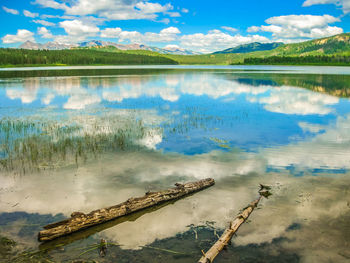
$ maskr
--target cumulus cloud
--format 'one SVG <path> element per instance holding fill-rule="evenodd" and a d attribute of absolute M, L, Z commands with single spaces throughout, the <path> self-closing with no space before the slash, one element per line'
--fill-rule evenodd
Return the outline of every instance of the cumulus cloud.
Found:
<path fill-rule="evenodd" d="M 25 42 L 26 41 L 30 41 L 34 42 L 34 34 L 31 32 L 25 29 L 19 29 L 18 31 L 17 29 L 17 34 L 13 35 L 9 34 L 5 35 L 2 39 L 2 42 L 6 44 L 17 43 Z"/>
<path fill-rule="evenodd" d="M 37 13 L 33 13 L 27 10 L 23 10 L 23 12 L 24 16 L 34 18 L 39 16 L 39 14 Z"/>
<path fill-rule="evenodd" d="M 95 36 L 100 30 L 97 26 L 93 25 L 84 24 L 82 21 L 78 20 L 65 20 L 67 21 L 60 22 L 59 25 L 61 27 L 65 30 L 68 35 L 75 36 L 82 36 L 80 35 L 89 36 Z"/>
<path fill-rule="evenodd" d="M 202 52 L 212 52 L 212 51 L 224 49 L 237 46 L 242 44 L 246 44 L 252 42 L 270 42 L 270 40 L 264 36 L 256 35 L 243 36 L 238 34 L 236 35 L 231 35 L 223 32 L 219 30 L 212 30 L 207 33 L 208 34 L 198 33 L 186 35 L 181 36 L 180 41 L 182 47 L 191 49 L 196 50 Z"/>
<path fill-rule="evenodd" d="M 184 8 L 182 8 L 181 11 L 183 13 L 188 13 L 190 11 L 188 9 Z"/>
<path fill-rule="evenodd" d="M 226 26 L 222 26 L 221 28 L 228 31 L 233 32 L 237 32 L 238 30 L 238 29 L 231 27 Z"/>
<path fill-rule="evenodd" d="M 169 27 L 162 30 L 159 33 L 147 32 L 143 34 L 137 31 L 123 31 L 121 28 L 118 27 L 114 28 L 107 28 L 101 31 L 101 37 L 110 38 L 115 38 L 119 39 L 119 42 L 128 41 L 135 43 L 159 42 L 169 42 L 173 41 L 177 39 L 179 34 L 181 33 L 179 29 L 175 27 Z"/>
<path fill-rule="evenodd" d="M 118 27 L 114 28 L 107 28 L 103 30 L 101 30 L 101 37 L 106 38 L 118 38 L 120 34 L 122 31 L 122 29 Z"/>
<path fill-rule="evenodd" d="M 171 17 L 181 17 L 181 14 L 178 12 L 167 12 L 165 13 Z"/>
<path fill-rule="evenodd" d="M 270 25 L 255 26 L 249 27 L 247 31 L 250 32 L 256 32 L 261 31 L 266 32 L 270 32 L 275 39 L 283 40 L 286 42 L 289 42 L 285 40 L 293 40 L 308 39 L 325 37 L 338 34 L 343 33 L 343 29 L 339 27 L 333 26 L 328 25 L 340 21 L 339 18 L 334 17 L 329 15 L 318 16 L 310 15 L 289 15 L 287 16 L 278 16 L 269 18 L 265 22 Z"/>
<path fill-rule="evenodd" d="M 51 32 L 46 28 L 45 27 L 41 27 L 39 28 L 38 29 L 38 34 L 43 38 L 53 38 L 53 36 Z"/>
<path fill-rule="evenodd" d="M 31 22 L 37 23 L 35 24 L 40 24 L 46 26 L 55 26 L 55 23 L 49 22 L 45 20 L 34 20 Z"/>
<path fill-rule="evenodd" d="M 306 0 L 303 4 L 304 7 L 315 5 L 326 4 L 332 4 L 343 7 L 342 8 L 344 13 L 349 13 L 350 11 L 350 0 Z"/>
<path fill-rule="evenodd" d="M 73 2 L 69 5 L 65 3 L 61 3 L 53 0 L 36 0 L 34 3 L 41 5 L 41 6 L 64 10 L 66 14 L 73 15 L 96 15 L 100 17 L 104 17 L 111 20 L 118 20 L 141 19 L 154 19 L 158 17 L 157 13 L 164 13 L 168 11 L 173 9 L 173 7 L 170 3 L 163 5 L 158 3 L 140 2 L 136 0 L 125 1 L 123 0 L 107 0 L 103 1 L 87 0 L 78 0 Z"/>
<path fill-rule="evenodd" d="M 4 6 L 2 6 L 2 9 L 7 13 L 13 14 L 14 15 L 18 15 L 19 14 L 18 10 L 8 8 Z"/>
<path fill-rule="evenodd" d="M 148 14 L 156 13 L 165 12 L 169 10 L 173 9 L 172 5 L 170 4 L 169 3 L 163 6 L 158 3 L 140 2 L 134 6 L 142 12 Z"/>
<path fill-rule="evenodd" d="M 36 0 L 32 3 L 40 5 L 44 7 L 56 9 L 62 9 L 64 10 L 67 6 L 65 4 L 59 3 L 53 0 Z"/>

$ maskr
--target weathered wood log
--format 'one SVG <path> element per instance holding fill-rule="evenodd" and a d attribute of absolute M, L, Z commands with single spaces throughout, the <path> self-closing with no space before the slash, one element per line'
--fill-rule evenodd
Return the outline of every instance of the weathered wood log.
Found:
<path fill-rule="evenodd" d="M 212 263 L 215 257 L 228 245 L 232 238 L 235 233 L 239 228 L 248 218 L 254 209 L 258 204 L 262 197 L 262 195 L 260 195 L 260 197 L 247 206 L 234 220 L 230 222 L 230 227 L 224 231 L 224 232 L 216 243 L 205 253 L 202 251 L 203 255 L 198 262 L 199 263 Z"/>
<path fill-rule="evenodd" d="M 202 190 L 215 184 L 214 179 L 209 178 L 198 181 L 182 184 L 176 184 L 176 187 L 157 192 L 147 192 L 144 197 L 131 198 L 124 202 L 114 206 L 93 211 L 87 214 L 80 212 L 74 212 L 71 214 L 71 218 L 44 226 L 44 229 L 38 233 L 38 241 L 48 241 L 83 229 L 112 220 L 155 205 L 171 200 L 175 200 L 195 192 Z"/>

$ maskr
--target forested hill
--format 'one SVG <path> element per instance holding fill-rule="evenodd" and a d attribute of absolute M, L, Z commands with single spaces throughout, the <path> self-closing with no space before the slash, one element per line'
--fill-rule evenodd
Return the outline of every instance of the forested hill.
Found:
<path fill-rule="evenodd" d="M 166 64 L 178 64 L 175 60 L 162 56 L 154 56 L 138 54 L 130 54 L 122 52 L 115 53 L 92 50 L 38 50 L 12 49 L 0 48 L 0 65 L 4 66 L 33 65 L 144 65 L 151 64 L 155 65 Z"/>
<path fill-rule="evenodd" d="M 237 46 L 237 47 L 226 49 L 222 51 L 218 51 L 213 53 L 214 54 L 220 54 L 239 53 L 248 53 L 258 51 L 265 51 L 274 49 L 284 44 L 281 42 L 265 43 L 253 42 L 255 43 L 251 43 Z"/>
<path fill-rule="evenodd" d="M 289 55 L 287 56 L 300 55 L 331 55 L 350 54 L 350 33 L 341 34 L 325 38 L 312 40 L 303 42 L 283 45 L 275 49 L 270 51 L 270 54 L 276 56 L 284 56 Z"/>

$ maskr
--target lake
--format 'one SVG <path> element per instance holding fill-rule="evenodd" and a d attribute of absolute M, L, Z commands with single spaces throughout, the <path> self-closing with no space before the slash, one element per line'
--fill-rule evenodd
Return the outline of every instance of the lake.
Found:
<path fill-rule="evenodd" d="M 350 226 L 350 67 L 203 66 L 108 66 L 102 67 L 13 68 L 0 70 L 0 233 L 1 237 L 0 262 L 197 262 L 202 253 L 211 247 L 238 212 L 258 197 L 259 183 L 271 186 L 272 196 L 263 200 L 232 240 L 232 244 L 216 258 L 216 262 L 350 262 Z M 75 211 L 87 212 L 120 203 L 131 197 L 143 196 L 146 191 L 155 191 L 171 187 L 177 182 L 195 181 L 209 177 L 216 179 L 215 186 L 172 203 L 145 210 L 47 243 L 38 243 L 37 234 L 44 225 L 67 218 Z M 109 244 L 105 258 L 100 256 L 97 246 L 103 237 Z"/>

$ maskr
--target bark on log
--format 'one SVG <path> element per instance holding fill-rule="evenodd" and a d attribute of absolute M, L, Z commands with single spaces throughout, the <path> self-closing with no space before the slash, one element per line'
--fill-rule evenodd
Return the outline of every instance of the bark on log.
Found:
<path fill-rule="evenodd" d="M 216 243 L 205 253 L 202 251 L 203 255 L 199 261 L 197 262 L 200 263 L 212 263 L 214 259 L 228 244 L 232 238 L 235 233 L 239 228 L 248 218 L 254 209 L 258 204 L 262 197 L 261 195 L 259 198 L 252 202 L 249 206 L 244 209 L 242 213 L 237 216 L 234 220 L 230 222 L 230 227 L 224 231 L 224 232 Z"/>
<path fill-rule="evenodd" d="M 196 182 L 192 182 L 184 184 L 176 184 L 176 187 L 157 192 L 147 192 L 144 197 L 131 198 L 124 202 L 114 206 L 93 211 L 87 214 L 80 212 L 74 212 L 71 214 L 71 218 L 42 227 L 46 230 L 39 231 L 38 236 L 38 241 L 48 241 L 83 229 L 112 220 L 132 213 L 170 200 L 174 200 L 209 187 L 215 184 L 214 179 L 208 178 Z"/>

